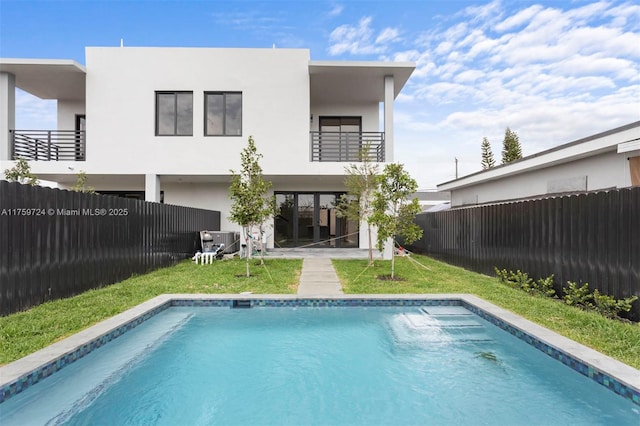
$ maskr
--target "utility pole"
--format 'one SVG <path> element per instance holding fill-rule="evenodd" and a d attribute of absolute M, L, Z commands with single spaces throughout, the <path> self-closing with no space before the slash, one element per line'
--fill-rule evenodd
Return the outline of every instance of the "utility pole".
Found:
<path fill-rule="evenodd" d="M 455 178 L 458 179 L 458 161 L 457 157 L 453 157 L 455 158 Z"/>

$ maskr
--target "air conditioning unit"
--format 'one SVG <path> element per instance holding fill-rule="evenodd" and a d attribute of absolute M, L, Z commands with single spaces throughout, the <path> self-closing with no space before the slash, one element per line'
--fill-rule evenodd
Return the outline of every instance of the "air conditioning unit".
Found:
<path fill-rule="evenodd" d="M 240 245 L 239 239 L 241 235 L 237 232 L 229 231 L 208 231 L 212 238 L 212 243 L 217 246 L 221 244 L 225 244 L 224 253 L 229 254 L 239 251 Z"/>

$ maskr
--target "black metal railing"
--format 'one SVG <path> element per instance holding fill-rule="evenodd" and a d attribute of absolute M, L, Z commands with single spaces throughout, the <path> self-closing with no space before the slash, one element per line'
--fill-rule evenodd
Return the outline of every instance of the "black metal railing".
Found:
<path fill-rule="evenodd" d="M 46 161 L 85 161 L 86 136 L 85 131 L 75 130 L 11 130 L 12 140 L 12 159 L 22 158 L 27 160 Z"/>
<path fill-rule="evenodd" d="M 355 162 L 360 161 L 362 154 L 367 155 L 370 160 L 377 162 L 385 162 L 385 136 L 384 132 L 310 132 L 310 141 L 311 145 L 310 149 L 312 162 Z"/>

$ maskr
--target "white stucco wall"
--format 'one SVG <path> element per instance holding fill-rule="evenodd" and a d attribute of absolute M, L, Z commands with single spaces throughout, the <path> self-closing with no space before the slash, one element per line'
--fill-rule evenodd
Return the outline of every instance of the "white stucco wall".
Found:
<path fill-rule="evenodd" d="M 241 151 L 246 145 L 248 136 L 253 134 L 259 151 L 264 154 L 262 165 L 265 173 L 294 173 L 308 162 L 309 102 L 308 50 L 296 49 L 136 48 L 86 48 L 87 76 L 87 131 L 90 136 L 86 168 L 91 173 L 222 174 L 228 174 L 229 169 L 236 166 Z M 242 137 L 204 137 L 204 95 L 206 91 L 242 91 Z M 193 91 L 193 136 L 155 136 L 155 91 Z"/>
<path fill-rule="evenodd" d="M 57 130 L 75 130 L 76 120 L 76 116 L 79 115 L 85 114 L 85 102 L 81 101 L 75 101 L 57 100 Z"/>
<path fill-rule="evenodd" d="M 626 187 L 630 185 L 629 165 L 626 155 L 618 154 L 614 151 L 609 151 L 589 157 L 550 167 L 539 169 L 497 180 L 476 184 L 470 187 L 452 190 L 452 206 L 456 206 L 522 198 L 558 192 L 582 190 L 591 190 Z M 586 183 L 585 188 L 579 188 L 582 182 Z"/>

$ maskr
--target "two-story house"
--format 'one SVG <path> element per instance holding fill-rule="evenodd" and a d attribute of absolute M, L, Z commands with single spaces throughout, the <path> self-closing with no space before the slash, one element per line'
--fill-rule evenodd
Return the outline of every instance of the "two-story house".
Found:
<path fill-rule="evenodd" d="M 231 204 L 229 197 L 230 170 L 240 169 L 240 154 L 250 135 L 256 140 L 265 179 L 271 180 L 280 212 L 268 234 L 269 246 L 294 247 L 321 241 L 325 247 L 363 247 L 368 243 L 358 235 L 365 228 L 335 216 L 335 202 L 344 191 L 345 165 L 356 160 L 362 147 L 368 145 L 376 162 L 393 162 L 393 103 L 415 68 L 414 63 L 374 62 L 312 61 L 307 49 L 272 49 L 87 47 L 85 67 L 71 60 L 0 59 L 0 169 L 10 168 L 18 156 L 29 160 L 33 172 L 41 179 L 57 182 L 62 188 L 73 185 L 80 170 L 88 175 L 88 183 L 101 193 L 135 196 L 156 202 L 221 210 L 221 230 L 238 230 L 238 226 L 227 219 Z M 15 87 L 44 99 L 57 99 L 57 128 L 46 132 L 15 128 Z"/>

